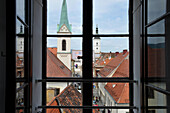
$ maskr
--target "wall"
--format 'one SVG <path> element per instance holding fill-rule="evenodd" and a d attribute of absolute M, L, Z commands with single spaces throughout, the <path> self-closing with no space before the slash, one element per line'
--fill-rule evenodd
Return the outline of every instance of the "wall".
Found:
<path fill-rule="evenodd" d="M 62 53 L 58 54 L 60 53 L 57 53 L 57 57 L 66 67 L 67 65 L 67 69 L 68 67 L 71 71 L 71 53 L 67 54 L 66 52 L 66 54 Z"/>
<path fill-rule="evenodd" d="M 6 51 L 6 0 L 0 0 L 0 15 L 1 13 L 0 20 L 0 55 L 2 51 L 5 55 Z M 5 73 L 6 67 L 6 57 L 5 57 L 1 55 L 0 56 L 0 101 L 1 99 L 0 103 L 0 107 L 1 113 L 5 113 L 5 79 L 6 71 Z"/>

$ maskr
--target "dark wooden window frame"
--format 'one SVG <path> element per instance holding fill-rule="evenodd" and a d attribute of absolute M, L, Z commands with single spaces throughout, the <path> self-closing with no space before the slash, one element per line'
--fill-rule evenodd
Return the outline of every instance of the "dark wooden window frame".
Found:
<path fill-rule="evenodd" d="M 73 35 L 53 35 L 47 34 L 47 0 L 43 0 L 43 7 L 44 5 L 43 12 L 43 43 L 43 60 L 42 58 L 43 71 L 42 80 L 38 80 L 38 82 L 42 82 L 42 101 L 42 106 L 37 107 L 40 108 L 44 108 L 42 113 L 45 113 L 47 107 L 48 108 L 79 108 L 83 109 L 83 113 L 88 113 L 86 112 L 92 113 L 92 108 L 96 108 L 96 106 L 92 106 L 92 95 L 93 97 L 92 90 L 92 83 L 95 82 L 128 82 L 130 85 L 130 106 L 97 106 L 97 108 L 116 109 L 129 109 L 131 113 L 133 112 L 133 109 L 138 109 L 134 106 L 133 101 L 133 84 L 137 82 L 133 80 L 133 30 L 133 18 L 132 14 L 133 10 L 133 4 L 132 0 L 129 0 L 129 34 L 96 34 L 98 35 L 93 34 L 92 30 L 93 20 L 93 1 L 83 0 L 83 34 L 77 35 L 71 34 Z M 92 51 L 93 47 L 88 45 L 92 45 L 92 38 L 97 36 L 100 37 L 125 37 L 129 38 L 130 52 L 130 69 L 129 73 L 130 77 L 126 78 L 111 78 L 113 79 L 107 78 L 93 78 L 92 71 Z M 84 78 L 47 78 L 46 75 L 46 45 L 47 37 L 82 37 L 83 39 L 83 75 L 87 75 L 82 77 Z M 45 94 L 46 88 L 46 82 L 59 82 L 57 81 L 64 82 L 83 82 L 83 90 L 82 92 L 83 96 L 83 100 L 89 100 L 87 101 L 83 101 L 83 106 L 46 106 L 46 92 Z M 88 90 L 88 93 L 85 92 Z"/>

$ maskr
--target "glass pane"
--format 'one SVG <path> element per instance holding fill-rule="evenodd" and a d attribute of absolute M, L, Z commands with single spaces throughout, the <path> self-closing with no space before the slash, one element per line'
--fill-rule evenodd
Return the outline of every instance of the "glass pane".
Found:
<path fill-rule="evenodd" d="M 100 37 L 96 37 L 94 38 L 93 39 L 93 57 L 94 55 L 93 60 L 93 77 L 129 77 L 129 41 L 127 37 L 126 38 L 118 37 L 120 38 L 104 37 L 98 38 Z"/>
<path fill-rule="evenodd" d="M 130 113 L 129 110 L 130 109 L 93 109 L 93 113 Z"/>
<path fill-rule="evenodd" d="M 166 0 L 148 0 L 148 22 L 150 22 L 159 17 L 166 13 Z"/>
<path fill-rule="evenodd" d="M 129 96 L 129 83 L 118 83 L 102 82 L 97 82 L 99 83 L 95 82 L 97 83 L 93 83 L 93 106 L 129 106 L 129 101 L 130 103 Z"/>
<path fill-rule="evenodd" d="M 83 113 L 83 111 L 84 110 L 80 109 L 66 108 L 57 108 L 59 109 L 55 108 L 48 108 L 47 110 L 46 108 L 46 113 Z"/>
<path fill-rule="evenodd" d="M 115 33 L 116 34 L 124 34 L 128 33 L 128 9 L 129 5 L 128 0 L 97 0 L 93 0 L 93 5 L 94 3 L 93 10 L 93 29 L 95 29 L 96 25 L 98 25 L 100 33 L 103 34 Z M 95 30 L 92 31 L 94 31 L 93 33 L 95 34 Z"/>
<path fill-rule="evenodd" d="M 70 33 L 75 34 L 82 34 L 82 0 L 51 0 L 47 0 L 47 33 L 50 34 L 59 34 L 65 32 L 65 33 L 69 31 Z M 64 31 L 64 29 L 61 29 L 64 24 L 66 25 L 67 29 L 67 31 Z"/>
<path fill-rule="evenodd" d="M 24 110 L 22 109 L 18 110 L 16 110 L 16 113 L 24 113 Z"/>
<path fill-rule="evenodd" d="M 24 105 L 24 89 L 19 90 L 16 94 L 16 107 L 23 107 Z M 23 82 L 21 83 L 17 82 L 19 83 L 16 83 L 16 90 L 24 84 Z"/>
<path fill-rule="evenodd" d="M 167 101 L 169 97 L 166 95 L 155 90 L 150 89 L 149 93 L 150 91 L 150 95 L 148 97 L 148 106 L 167 106 Z"/>
<path fill-rule="evenodd" d="M 165 37 L 148 37 L 148 79 L 149 83 L 150 83 L 155 86 L 167 90 L 166 87 L 167 89 L 166 85 L 168 80 L 167 78 L 165 66 L 166 66 L 165 53 Z"/>
<path fill-rule="evenodd" d="M 148 77 L 159 77 L 164 78 L 165 76 L 165 38 L 163 37 L 148 37 Z"/>
<path fill-rule="evenodd" d="M 67 37 L 63 37 L 59 38 L 60 37 L 56 38 L 48 38 L 47 41 L 47 77 L 82 77 L 82 59 L 80 58 L 78 57 L 82 57 L 82 38 L 78 38 L 70 37 L 72 38 Z"/>
<path fill-rule="evenodd" d="M 148 34 L 165 34 L 165 20 L 163 20 L 149 27 L 147 31 L 148 31 Z"/>
<path fill-rule="evenodd" d="M 24 77 L 24 37 L 22 36 L 16 36 L 16 76 L 17 78 L 21 78 Z M 24 34 L 24 27 L 21 23 L 17 21 L 16 25 L 17 27 L 17 31 L 16 29 L 17 33 L 18 34 Z"/>
<path fill-rule="evenodd" d="M 168 113 L 167 110 L 168 109 L 148 109 L 148 113 Z"/>
<path fill-rule="evenodd" d="M 47 82 L 46 89 L 47 96 L 47 100 L 46 101 L 48 106 L 59 106 L 57 105 L 64 106 L 81 106 L 82 104 L 82 83 L 78 82 Z"/>
<path fill-rule="evenodd" d="M 25 0 L 16 0 L 16 12 L 17 16 L 19 16 L 24 22 L 25 20 Z"/>

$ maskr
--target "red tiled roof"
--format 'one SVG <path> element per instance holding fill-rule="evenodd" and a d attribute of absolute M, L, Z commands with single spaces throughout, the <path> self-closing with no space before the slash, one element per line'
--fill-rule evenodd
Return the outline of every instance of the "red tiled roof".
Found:
<path fill-rule="evenodd" d="M 97 109 L 93 109 L 93 113 L 100 113 Z"/>
<path fill-rule="evenodd" d="M 148 77 L 165 77 L 165 48 L 154 48 L 148 47 Z"/>
<path fill-rule="evenodd" d="M 60 93 L 60 94 L 55 97 L 54 97 L 52 101 L 47 104 L 51 106 L 53 105 L 54 106 L 59 106 L 57 105 L 64 106 L 81 106 L 82 104 L 82 95 L 72 84 L 68 86 Z M 68 109 L 64 108 L 63 110 L 67 113 L 79 113 L 83 111 L 80 109 L 70 109 L 72 108 Z M 46 113 L 53 113 L 55 112 L 50 112 L 50 111 L 55 110 L 57 111 L 54 113 L 60 113 L 59 110 L 60 109 L 51 109 L 51 110 L 49 109 L 49 112 Z M 59 103 L 56 102 L 58 101 Z"/>
<path fill-rule="evenodd" d="M 58 106 L 58 103 L 55 96 L 47 105 L 48 106 Z M 51 109 L 47 109 L 46 112 L 47 113 L 61 113 L 59 109 L 55 108 L 56 109 L 52 108 Z"/>
<path fill-rule="evenodd" d="M 99 71 L 100 76 L 104 77 L 108 76 L 111 72 L 119 66 L 122 62 L 129 54 L 129 52 L 127 52 L 124 56 L 123 53 L 118 54 L 118 55 L 109 62 L 103 69 Z"/>
<path fill-rule="evenodd" d="M 67 67 L 67 66 L 64 65 L 52 52 L 47 49 L 47 77 L 71 77 L 72 75 L 71 69 L 70 71 Z"/>
<path fill-rule="evenodd" d="M 23 67 L 24 66 L 23 63 L 24 65 L 23 53 L 21 53 L 17 52 L 16 61 L 16 66 L 19 67 Z"/>
<path fill-rule="evenodd" d="M 72 84 L 70 85 L 63 90 L 57 97 L 57 99 L 59 102 L 61 106 L 81 106 L 82 104 L 82 95 Z M 73 112 L 78 113 L 83 111 L 80 109 L 63 109 L 66 113 L 71 113 Z"/>
<path fill-rule="evenodd" d="M 95 65 L 98 65 L 99 66 L 108 64 L 113 58 L 115 55 L 115 53 L 101 53 L 101 54 L 99 58 L 95 63 Z M 111 57 L 111 58 L 108 57 L 112 56 Z"/>
<path fill-rule="evenodd" d="M 105 88 L 108 92 L 113 98 L 117 103 L 129 103 L 129 84 L 127 83 L 107 83 L 105 87 Z M 113 75 L 112 77 L 129 77 L 129 59 L 125 59 L 120 65 L 116 71 Z M 115 85 L 115 87 L 112 86 Z"/>
<path fill-rule="evenodd" d="M 48 50 L 50 50 L 56 57 L 57 55 L 57 48 L 48 48 Z"/>
<path fill-rule="evenodd" d="M 129 59 L 127 59 L 123 60 L 123 61 L 120 65 L 116 71 L 113 75 L 112 77 L 129 77 Z"/>
<path fill-rule="evenodd" d="M 129 84 L 127 83 L 107 83 L 105 87 L 105 88 L 117 103 L 129 103 Z M 115 85 L 115 87 L 112 86 Z"/>

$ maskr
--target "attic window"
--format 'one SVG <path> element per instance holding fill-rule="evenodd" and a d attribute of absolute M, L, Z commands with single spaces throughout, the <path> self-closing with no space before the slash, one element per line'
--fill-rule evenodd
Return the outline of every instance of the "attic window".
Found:
<path fill-rule="evenodd" d="M 61 70 L 62 69 L 66 68 L 64 66 L 60 66 Z"/>
<path fill-rule="evenodd" d="M 114 88 L 116 85 L 117 84 L 113 84 L 112 87 Z"/>

